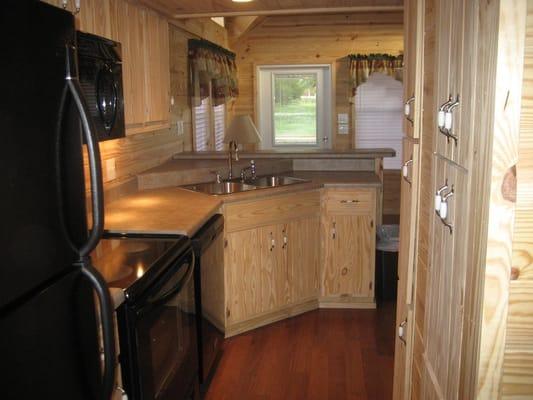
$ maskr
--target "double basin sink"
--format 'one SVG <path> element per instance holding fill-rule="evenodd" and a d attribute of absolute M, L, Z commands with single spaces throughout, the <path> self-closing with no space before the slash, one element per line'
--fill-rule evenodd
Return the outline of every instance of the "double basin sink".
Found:
<path fill-rule="evenodd" d="M 247 179 L 243 181 L 238 179 L 220 182 L 209 182 L 183 186 L 183 188 L 212 195 L 224 195 L 237 193 L 266 188 L 270 188 L 290 185 L 309 182 L 309 181 L 288 176 L 282 176 L 273 175 L 269 176 L 263 176 L 252 179 Z"/>

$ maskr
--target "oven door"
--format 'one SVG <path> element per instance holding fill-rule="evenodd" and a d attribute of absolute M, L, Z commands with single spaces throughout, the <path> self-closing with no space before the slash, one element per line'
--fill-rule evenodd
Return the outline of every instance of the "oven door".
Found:
<path fill-rule="evenodd" d="M 129 354 L 125 363 L 130 379 L 126 378 L 126 388 L 132 399 L 154 400 L 179 399 L 186 398 L 193 389 L 197 377 L 198 363 L 197 355 L 195 303 L 193 274 L 194 270 L 194 255 L 191 249 L 168 269 L 153 286 L 128 312 L 129 327 Z"/>

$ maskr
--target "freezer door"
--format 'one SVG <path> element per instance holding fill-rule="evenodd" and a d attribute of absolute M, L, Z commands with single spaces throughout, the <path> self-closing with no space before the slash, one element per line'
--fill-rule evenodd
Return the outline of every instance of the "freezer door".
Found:
<path fill-rule="evenodd" d="M 62 274 L 77 260 L 80 246 L 87 241 L 87 232 L 81 132 L 79 118 L 66 85 L 66 44 L 75 41 L 74 21 L 71 14 L 39 1 L 23 0 L 4 0 L 0 14 L 0 52 L 2 59 L 0 66 L 0 125 L 2 129 L 0 152 L 0 176 L 2 221 L 0 227 L 0 309 L 22 297 L 28 295 L 42 285 Z"/>
<path fill-rule="evenodd" d="M 6 400 L 15 399 L 101 399 L 100 386 L 102 380 L 100 362 L 94 299 L 91 282 L 82 274 L 80 268 L 73 271 L 57 280 L 31 297 L 24 299 L 0 314 L 0 330 L 1 334 L 0 347 L 0 369 L 2 373 L 1 398 Z"/>

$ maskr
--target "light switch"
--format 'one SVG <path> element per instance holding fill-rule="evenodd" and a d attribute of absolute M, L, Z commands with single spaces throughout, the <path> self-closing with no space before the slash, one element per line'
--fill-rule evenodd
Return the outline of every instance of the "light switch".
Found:
<path fill-rule="evenodd" d="M 344 124 L 339 124 L 338 127 L 338 134 L 341 135 L 348 135 L 349 133 L 349 126 Z"/>

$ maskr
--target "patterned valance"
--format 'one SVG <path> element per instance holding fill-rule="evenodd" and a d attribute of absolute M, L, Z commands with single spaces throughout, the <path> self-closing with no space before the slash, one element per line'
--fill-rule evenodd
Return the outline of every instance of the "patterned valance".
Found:
<path fill-rule="evenodd" d="M 192 101 L 193 106 L 200 106 L 202 100 L 211 94 L 215 105 L 223 104 L 238 96 L 238 89 L 237 70 L 235 60 L 235 54 L 213 43 L 203 40 L 191 39 L 188 44 L 189 46 L 189 61 L 191 93 Z"/>
<path fill-rule="evenodd" d="M 357 87 L 368 80 L 368 78 L 372 73 L 377 72 L 386 74 L 401 82 L 403 78 L 403 55 L 398 56 L 394 56 L 386 54 L 374 54 L 364 55 L 359 54 L 355 55 L 350 55 L 349 58 L 350 63 L 349 65 L 351 88 L 351 92 L 350 97 L 353 102 L 355 96 Z"/>

